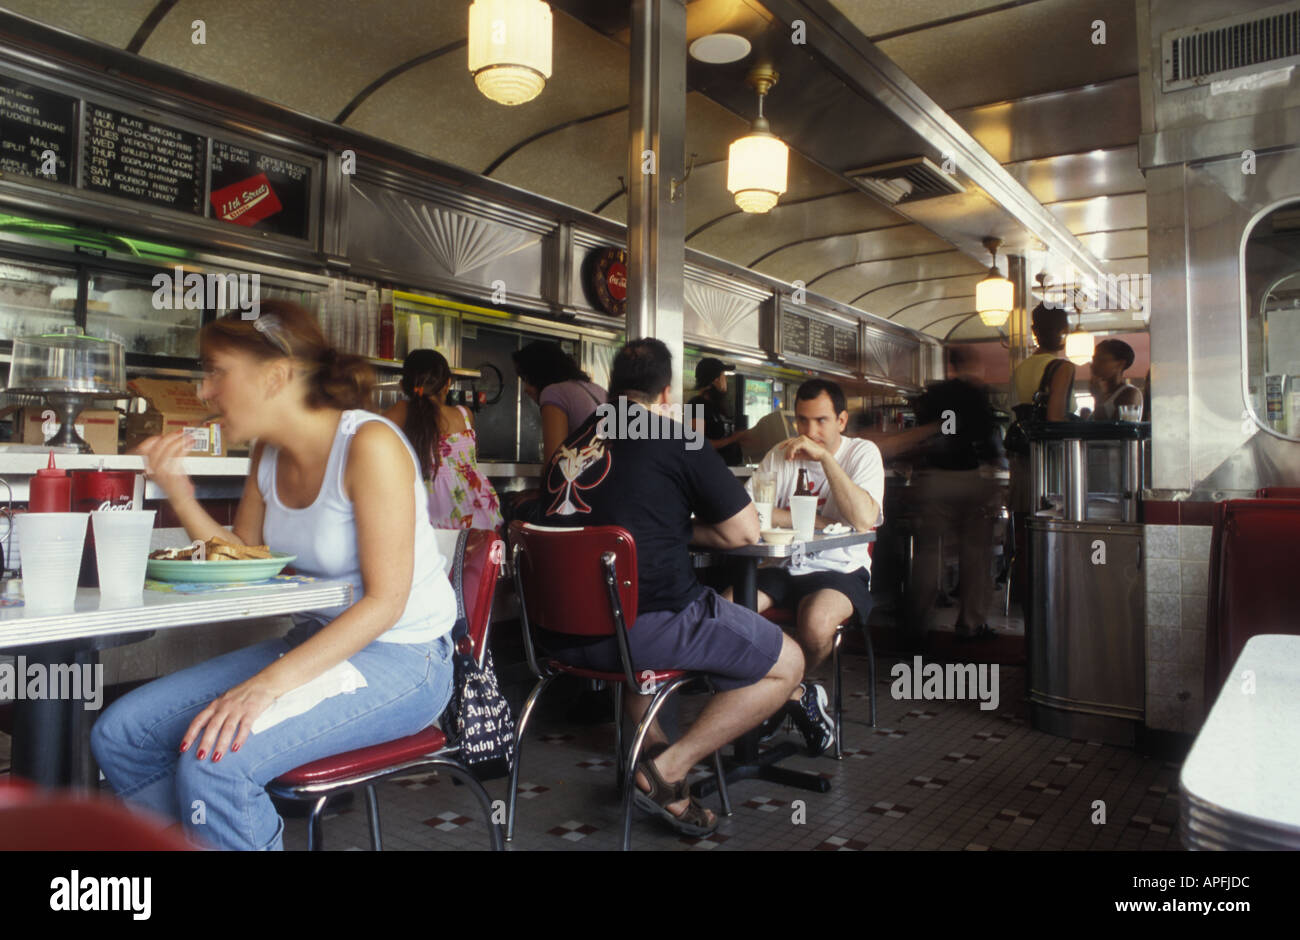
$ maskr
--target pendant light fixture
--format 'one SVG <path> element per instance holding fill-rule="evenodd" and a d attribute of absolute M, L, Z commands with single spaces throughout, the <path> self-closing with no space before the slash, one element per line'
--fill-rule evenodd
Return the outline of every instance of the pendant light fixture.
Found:
<path fill-rule="evenodd" d="M 1076 315 L 1076 330 L 1067 335 L 1065 349 L 1066 358 L 1077 365 L 1082 365 L 1091 361 L 1094 350 L 1094 338 L 1092 334 L 1082 330 L 1081 321 L 1081 314 L 1076 303 L 1075 309 Z"/>
<path fill-rule="evenodd" d="M 788 147 L 772 133 L 763 112 L 763 98 L 778 81 L 780 75 L 769 66 L 759 66 L 747 75 L 747 82 L 759 95 L 758 115 L 748 135 L 730 144 L 727 188 L 733 194 L 738 207 L 746 213 L 766 213 L 774 207 L 787 187 Z"/>
<path fill-rule="evenodd" d="M 992 257 L 992 263 L 987 276 L 977 284 L 975 299 L 976 310 L 984 324 L 991 327 L 1000 327 L 1006 322 L 1014 305 L 1014 285 L 1009 279 L 1003 276 L 997 266 L 997 251 L 1002 243 L 1001 239 L 987 236 L 982 242 Z"/>
<path fill-rule="evenodd" d="M 542 90 L 552 71 L 552 12 L 549 4 L 540 0 L 474 0 L 469 12 L 468 51 L 468 66 L 480 91 L 491 100 L 509 106 L 519 105 L 535 98 Z"/>

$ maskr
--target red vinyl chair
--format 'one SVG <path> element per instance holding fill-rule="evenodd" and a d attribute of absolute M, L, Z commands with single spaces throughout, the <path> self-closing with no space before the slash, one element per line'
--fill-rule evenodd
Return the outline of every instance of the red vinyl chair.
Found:
<path fill-rule="evenodd" d="M 493 850 L 504 850 L 499 826 L 492 822 L 492 805 L 487 792 L 459 756 L 459 745 L 433 724 L 417 734 L 322 759 L 303 765 L 277 778 L 267 788 L 272 795 L 283 799 L 311 803 L 308 833 L 308 850 L 321 849 L 320 818 L 329 797 L 361 788 L 365 791 L 372 848 L 378 852 L 382 848 L 377 796 L 373 785 L 382 779 L 399 774 L 433 770 L 443 771 L 468 787 L 481 804 Z M 486 654 L 494 590 L 504 555 L 504 546 L 494 531 L 473 529 L 463 531 L 458 538 L 450 575 L 461 606 L 466 631 L 456 639 L 458 652 L 474 655 L 481 666 Z"/>
<path fill-rule="evenodd" d="M 1266 487 L 1257 489 L 1256 497 L 1262 499 L 1300 499 L 1300 488 L 1292 487 Z"/>
<path fill-rule="evenodd" d="M 1300 499 L 1245 499 L 1216 503 L 1211 551 L 1206 646 L 1205 703 L 1207 709 L 1213 704 L 1248 639 L 1259 634 L 1300 634 L 1300 626 L 1291 589 L 1295 575 L 1295 551 L 1300 542 Z"/>
<path fill-rule="evenodd" d="M 842 741 L 843 691 L 842 663 L 840 652 L 844 634 L 849 627 L 856 626 L 861 627 L 868 658 L 869 674 L 869 693 L 871 727 L 877 727 L 876 663 L 870 629 L 866 618 L 857 611 L 837 627 L 832 647 L 832 665 L 833 679 L 832 702 L 835 723 L 834 758 L 842 761 L 843 753 Z M 795 612 L 787 608 L 773 608 L 763 611 L 766 618 L 782 625 L 792 626 L 796 623 Z M 868 543 L 868 555 L 873 556 L 874 543 Z"/>
<path fill-rule="evenodd" d="M 24 781 L 0 779 L 0 851 L 190 851 L 196 849 L 182 835 L 169 828 L 168 821 L 127 807 L 113 800 L 67 791 L 49 791 Z"/>
<path fill-rule="evenodd" d="M 701 673 L 678 670 L 637 670 L 631 660 L 627 634 L 634 626 L 637 613 L 637 555 L 633 537 L 622 527 L 548 528 L 515 521 L 509 527 L 511 562 L 520 603 L 524 643 L 529 666 L 538 680 L 521 711 L 517 726 L 509 792 L 506 841 L 513 839 L 523 741 L 527 724 L 542 693 L 561 674 L 613 683 L 615 690 L 617 776 L 622 787 L 623 817 L 622 850 L 629 851 L 636 767 L 648 728 L 669 698 L 689 682 L 709 682 Z M 615 637 L 623 670 L 607 672 L 576 667 L 550 657 L 539 662 L 532 632 L 536 629 L 579 637 Z M 629 753 L 624 756 L 622 727 L 624 687 L 636 694 L 654 696 L 648 709 L 634 733 Z M 720 754 L 714 752 L 714 762 L 723 814 L 732 815 Z"/>

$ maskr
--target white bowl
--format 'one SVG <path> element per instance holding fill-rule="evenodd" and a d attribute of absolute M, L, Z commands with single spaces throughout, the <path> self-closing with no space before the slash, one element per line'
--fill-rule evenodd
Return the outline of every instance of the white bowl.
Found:
<path fill-rule="evenodd" d="M 770 529 L 762 530 L 761 535 L 764 542 L 773 545 L 780 545 L 789 544 L 794 541 L 796 533 L 793 528 L 774 528 Z"/>

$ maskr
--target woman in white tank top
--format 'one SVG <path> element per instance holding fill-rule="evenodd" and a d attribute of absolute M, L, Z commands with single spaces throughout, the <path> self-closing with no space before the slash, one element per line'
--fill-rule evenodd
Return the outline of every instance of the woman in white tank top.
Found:
<path fill-rule="evenodd" d="M 219 413 L 228 441 L 258 441 L 233 528 L 233 539 L 299 555 L 295 565 L 300 573 L 353 583 L 352 604 L 302 617 L 288 635 L 222 656 L 138 688 L 111 705 L 94 726 L 91 748 L 117 794 L 181 821 L 195 841 L 218 848 L 281 849 L 283 824 L 263 787 L 290 769 L 324 757 L 413 734 L 438 720 L 451 694 L 451 630 L 457 608 L 427 516 L 418 460 L 394 425 L 362 410 L 374 378 L 364 360 L 329 349 L 311 314 L 291 303 L 264 300 L 256 320 L 225 317 L 205 327 L 200 339 L 205 373 L 200 395 Z M 192 539 L 232 536 L 201 507 L 179 463 L 186 441 L 174 433 L 141 444 L 149 469 Z M 206 807 L 200 825 L 191 811 L 197 799 Z"/>

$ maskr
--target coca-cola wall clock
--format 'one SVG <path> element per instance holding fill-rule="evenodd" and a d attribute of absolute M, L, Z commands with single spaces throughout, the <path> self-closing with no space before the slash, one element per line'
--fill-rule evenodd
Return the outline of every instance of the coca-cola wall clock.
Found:
<path fill-rule="evenodd" d="M 586 280 L 592 295 L 592 302 L 601 311 L 612 316 L 624 317 L 626 309 L 627 287 L 627 253 L 625 249 L 613 248 L 596 249 L 587 257 L 588 275 Z"/>

